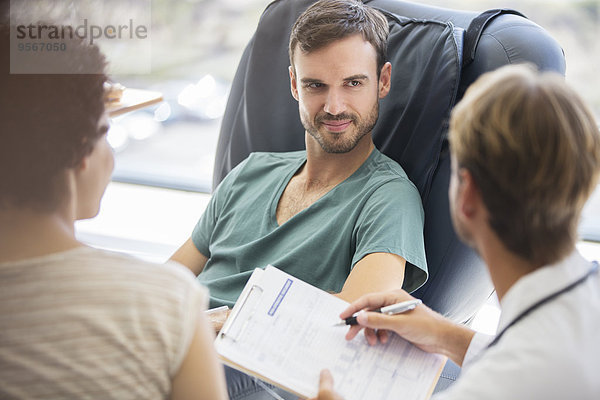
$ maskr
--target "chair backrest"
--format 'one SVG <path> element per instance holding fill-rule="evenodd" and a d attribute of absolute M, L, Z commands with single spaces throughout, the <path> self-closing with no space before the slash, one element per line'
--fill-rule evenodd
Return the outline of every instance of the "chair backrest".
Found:
<path fill-rule="evenodd" d="M 390 24 L 389 58 L 392 63 L 392 92 L 380 103 L 380 117 L 373 133 L 374 142 L 381 151 L 401 164 L 421 193 L 425 214 L 424 234 L 429 274 L 428 282 L 414 293 L 433 308 L 457 321 L 464 321 L 471 317 L 492 292 L 492 286 L 485 267 L 475 253 L 457 239 L 450 220 L 447 194 L 450 166 L 446 135 L 450 111 L 469 85 L 481 74 L 507 64 L 529 62 L 544 70 L 565 71 L 564 56 L 560 47 L 542 28 L 521 16 L 497 12 L 478 19 L 479 13 L 452 10 L 393 0 L 374 0 L 367 3 L 385 12 Z M 292 151 L 304 148 L 304 130 L 300 122 L 297 103 L 290 95 L 288 71 L 288 37 L 294 21 L 314 0 L 276 0 L 267 7 L 252 38 L 244 51 L 234 79 L 222 124 L 216 156 L 213 183 L 215 187 L 230 170 L 254 151 Z"/>

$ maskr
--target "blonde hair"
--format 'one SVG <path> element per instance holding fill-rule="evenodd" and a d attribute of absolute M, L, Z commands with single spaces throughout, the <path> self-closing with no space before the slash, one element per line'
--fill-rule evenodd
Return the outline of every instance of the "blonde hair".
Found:
<path fill-rule="evenodd" d="M 598 180 L 600 169 L 600 133 L 594 117 L 582 100 L 565 82 L 563 76 L 548 72 L 541 73 L 530 67 L 522 65 L 504 67 L 484 75 L 468 89 L 463 99 L 453 110 L 449 137 L 452 154 L 460 168 L 466 168 L 472 175 L 490 215 L 489 220 L 490 226 L 509 250 L 525 259 L 538 265 L 546 265 L 560 260 L 573 249 L 577 236 L 577 226 L 582 209 Z"/>

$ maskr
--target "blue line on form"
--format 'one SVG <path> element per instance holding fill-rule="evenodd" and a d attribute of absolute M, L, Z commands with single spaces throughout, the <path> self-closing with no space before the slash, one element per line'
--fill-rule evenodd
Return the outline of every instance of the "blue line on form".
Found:
<path fill-rule="evenodd" d="M 268 313 L 269 316 L 273 316 L 277 310 L 280 304 L 289 290 L 293 281 L 291 279 L 287 279 L 287 280 L 281 290 L 277 297 L 273 303 Z"/>

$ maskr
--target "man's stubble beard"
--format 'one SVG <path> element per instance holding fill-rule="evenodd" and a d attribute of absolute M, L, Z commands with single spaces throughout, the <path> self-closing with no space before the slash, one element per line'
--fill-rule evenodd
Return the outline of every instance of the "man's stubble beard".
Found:
<path fill-rule="evenodd" d="M 308 122 L 308 117 L 303 113 L 300 115 L 302 123 L 307 132 L 315 139 L 326 153 L 337 154 L 347 153 L 353 150 L 357 146 L 361 139 L 372 131 L 378 119 L 378 111 L 379 105 L 376 101 L 366 119 L 358 123 L 359 117 L 353 113 L 345 113 L 334 115 L 324 112 L 319 113 L 315 116 L 314 121 Z M 322 126 L 323 121 L 327 121 L 346 120 L 344 119 L 352 120 L 351 124 L 346 131 L 338 133 L 326 132 L 321 134 L 318 127 Z M 348 134 L 347 130 L 352 128 L 355 127 L 351 137 L 345 138 Z M 332 140 L 327 140 L 331 138 L 335 138 Z"/>

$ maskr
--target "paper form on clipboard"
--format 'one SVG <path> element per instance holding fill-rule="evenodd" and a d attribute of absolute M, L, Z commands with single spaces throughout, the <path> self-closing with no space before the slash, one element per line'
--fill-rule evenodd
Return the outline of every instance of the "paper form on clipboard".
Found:
<path fill-rule="evenodd" d="M 304 397 L 312 397 L 317 395 L 320 369 L 328 368 L 334 376 L 335 389 L 347 400 L 371 398 L 384 400 L 400 398 L 422 400 L 430 397 L 446 360 L 443 356 L 425 353 L 393 333 L 386 345 L 369 346 L 362 335 L 349 342 L 344 339 L 347 327 L 333 326 L 348 303 L 271 266 L 254 271 L 215 342 L 217 353 L 226 364 Z"/>

